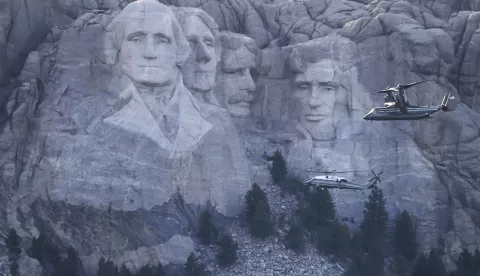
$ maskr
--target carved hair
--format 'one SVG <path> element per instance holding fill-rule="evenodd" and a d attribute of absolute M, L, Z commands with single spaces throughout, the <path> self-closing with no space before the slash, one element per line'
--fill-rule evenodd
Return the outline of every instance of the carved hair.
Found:
<path fill-rule="evenodd" d="M 184 7 L 180 7 L 170 6 L 171 9 L 175 15 L 181 26 L 183 26 L 188 18 L 192 16 L 196 16 L 198 18 L 209 28 L 212 33 L 212 34 L 215 38 L 219 33 L 219 29 L 218 25 L 214 19 L 208 14 L 203 10 L 198 8 Z"/>
<path fill-rule="evenodd" d="M 106 28 L 105 47 L 106 62 L 110 65 L 115 65 L 118 60 L 118 56 L 124 37 L 124 30 L 126 22 L 129 20 L 129 16 L 134 13 L 138 13 L 161 12 L 166 14 L 166 16 L 170 16 L 172 24 L 173 32 L 176 44 L 177 66 L 179 66 L 187 59 L 190 49 L 189 43 L 185 37 L 178 21 L 171 9 L 165 5 L 153 0 L 138 0 L 128 5 L 120 12 L 116 15 L 114 19 L 110 22 Z"/>
<path fill-rule="evenodd" d="M 218 42 L 219 28 L 214 18 L 213 18 L 207 13 L 203 10 L 198 8 L 187 7 L 183 7 L 169 6 L 175 15 L 183 29 L 185 23 L 187 19 L 193 16 L 197 17 L 200 21 L 204 23 L 211 32 L 214 38 L 214 42 L 215 54 L 217 59 L 219 61 L 222 50 L 221 44 Z"/>
<path fill-rule="evenodd" d="M 226 60 L 226 55 L 231 54 L 228 52 L 233 52 L 243 47 L 245 47 L 254 57 L 255 65 L 258 65 L 259 61 L 260 54 L 260 50 L 253 39 L 245 35 L 231 32 L 227 31 L 222 31 L 219 36 L 220 41 L 223 49 L 219 64 L 223 69 L 223 61 Z"/>
<path fill-rule="evenodd" d="M 348 77 L 350 68 L 347 64 L 343 64 L 338 61 L 335 57 L 331 57 L 326 55 L 322 55 L 310 54 L 301 55 L 301 51 L 298 51 L 298 49 L 292 49 L 292 50 L 288 57 L 288 61 L 289 71 L 294 75 L 305 73 L 309 66 L 316 63 L 320 62 L 324 62 L 334 70 L 334 78 L 331 80 L 342 86 L 348 89 Z"/>

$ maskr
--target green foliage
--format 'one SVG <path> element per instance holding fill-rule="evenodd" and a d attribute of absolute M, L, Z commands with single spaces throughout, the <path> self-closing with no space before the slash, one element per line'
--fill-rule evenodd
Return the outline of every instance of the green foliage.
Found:
<path fill-rule="evenodd" d="M 231 265 L 235 262 L 237 258 L 237 254 L 238 244 L 234 241 L 232 237 L 229 233 L 224 233 L 220 238 L 218 242 L 219 248 L 219 250 L 216 255 L 218 262 L 221 267 L 226 267 Z"/>
<path fill-rule="evenodd" d="M 12 258 L 17 259 L 21 253 L 20 242 L 20 238 L 17 233 L 12 227 L 9 231 L 8 235 L 5 240 L 6 246 L 8 250 L 10 258 Z"/>
<path fill-rule="evenodd" d="M 278 183 L 279 186 L 282 191 L 293 195 L 297 195 L 304 191 L 305 190 L 305 186 L 303 182 L 296 178 L 290 176 L 286 176 L 283 180 Z"/>
<path fill-rule="evenodd" d="M 258 201 L 262 200 L 267 201 L 267 198 L 265 192 L 259 187 L 257 183 L 252 184 L 252 189 L 248 191 L 245 197 L 246 199 L 246 219 L 249 223 L 252 219 L 256 210 L 256 206 Z M 270 213 L 270 210 L 267 211 Z"/>
<path fill-rule="evenodd" d="M 440 255 L 436 249 L 431 249 L 428 258 L 425 254 L 421 254 L 418 259 L 413 269 L 412 276 L 426 276 L 424 275 L 446 276 L 450 274 L 446 270 Z"/>
<path fill-rule="evenodd" d="M 272 161 L 272 165 L 270 168 L 270 172 L 273 182 L 278 184 L 279 183 L 284 180 L 286 175 L 287 175 L 287 168 L 285 160 L 279 150 L 276 150 L 272 156 L 267 155 L 265 151 L 264 154 L 264 158 L 268 161 Z"/>
<path fill-rule="evenodd" d="M 200 219 L 199 232 L 199 237 L 202 243 L 205 244 L 209 244 L 215 241 L 217 237 L 218 233 L 218 232 L 214 223 L 212 219 L 212 215 L 211 214 L 208 210 L 204 210 L 201 215 Z"/>
<path fill-rule="evenodd" d="M 347 226 L 339 221 L 335 220 L 327 225 L 320 227 L 317 233 L 317 249 L 321 252 L 333 256 L 335 260 L 345 260 L 348 256 L 350 252 L 350 234 Z"/>
<path fill-rule="evenodd" d="M 42 261 L 43 259 L 44 253 L 46 250 L 48 246 L 45 235 L 41 232 L 39 236 L 36 239 L 35 237 L 32 239 L 31 250 L 32 257 L 38 260 L 38 261 Z"/>
<path fill-rule="evenodd" d="M 99 276 L 116 276 L 118 275 L 118 271 L 117 268 L 113 262 L 114 261 L 109 260 L 105 260 L 103 256 L 102 256 L 99 261 L 98 264 L 98 269 L 96 275 Z"/>
<path fill-rule="evenodd" d="M 466 249 L 464 249 L 461 253 L 457 261 L 457 271 L 455 275 L 458 276 L 476 276 L 480 272 L 479 271 L 475 269 L 477 268 L 474 263 L 474 256 Z"/>
<path fill-rule="evenodd" d="M 125 264 L 123 264 L 120 270 L 119 275 L 120 276 L 134 276 L 134 274 L 127 268 Z"/>
<path fill-rule="evenodd" d="M 10 263 L 10 275 L 15 276 L 19 275 L 18 272 L 19 267 L 18 266 L 18 260 L 20 256 L 21 252 L 20 243 L 20 238 L 17 233 L 12 227 L 9 231 L 8 235 L 5 239 L 5 243 L 8 250 L 8 254 Z"/>
<path fill-rule="evenodd" d="M 382 190 L 375 186 L 374 186 L 365 205 L 364 212 L 364 218 L 360 226 L 360 232 L 355 237 L 355 245 L 358 251 L 357 253 L 362 259 L 361 275 L 378 276 L 384 275 L 384 251 L 386 231 L 388 216 L 385 205 L 385 200 L 383 196 Z"/>
<path fill-rule="evenodd" d="M 448 274 L 442 260 L 438 250 L 434 249 L 431 249 L 428 258 L 428 274 L 425 275 L 429 275 L 442 276 L 447 276 Z"/>
<path fill-rule="evenodd" d="M 273 221 L 271 217 L 271 213 L 267 198 L 265 192 L 255 183 L 254 183 L 251 190 L 247 192 L 246 199 L 246 218 L 250 232 L 252 236 L 260 238 L 264 238 L 270 235 L 273 231 Z"/>
<path fill-rule="evenodd" d="M 62 276 L 66 275 L 73 276 L 78 275 L 78 269 L 80 262 L 78 255 L 74 248 L 70 246 L 67 250 L 67 257 L 66 259 L 62 259 L 60 260 L 58 265 L 56 268 L 54 275 L 57 276 Z"/>
<path fill-rule="evenodd" d="M 10 262 L 10 272 L 11 276 L 18 276 L 19 274 L 19 266 L 17 260 Z"/>
<path fill-rule="evenodd" d="M 136 275 L 137 276 L 151 276 L 153 271 L 152 267 L 148 266 L 150 265 L 146 265 L 142 267 L 138 270 L 138 271 Z"/>
<path fill-rule="evenodd" d="M 409 274 L 410 264 L 409 262 L 404 255 L 398 254 L 395 257 L 395 272 L 397 276 L 408 276 Z"/>
<path fill-rule="evenodd" d="M 202 276 L 206 275 L 205 269 L 203 264 L 199 263 L 196 258 L 193 252 L 192 252 L 187 259 L 187 261 L 184 267 L 185 271 L 185 276 Z"/>
<path fill-rule="evenodd" d="M 287 233 L 285 237 L 286 247 L 290 249 L 291 249 L 297 253 L 303 253 L 305 249 L 305 242 L 303 233 L 301 228 L 295 223 L 293 223 Z"/>
<path fill-rule="evenodd" d="M 365 235 L 366 238 L 376 240 L 381 238 L 383 244 L 387 226 L 388 218 L 388 214 L 386 210 L 386 200 L 384 199 L 382 190 L 374 185 L 368 199 L 368 200 L 365 204 L 364 215 L 364 219 L 360 227 Z"/>
<path fill-rule="evenodd" d="M 330 192 L 326 189 L 316 189 L 311 193 L 307 193 L 305 202 L 303 206 L 296 212 L 304 228 L 309 231 L 313 232 L 323 226 L 331 225 L 331 222 L 335 221 L 336 216 L 335 207 L 331 197 Z"/>
<path fill-rule="evenodd" d="M 396 218 L 393 239 L 393 243 L 396 255 L 397 254 L 403 255 L 408 261 L 414 260 L 416 253 L 416 234 L 414 226 L 410 216 L 405 210 Z"/>
<path fill-rule="evenodd" d="M 249 225 L 250 232 L 252 236 L 259 238 L 265 238 L 269 236 L 273 233 L 273 223 L 270 212 L 270 208 L 267 200 L 261 199 L 256 204 L 254 213 Z"/>
<path fill-rule="evenodd" d="M 157 265 L 152 267 L 148 265 L 141 267 L 135 276 L 164 276 L 165 274 L 165 272 L 163 266 L 160 264 Z M 123 271 L 123 266 L 122 269 Z"/>
<path fill-rule="evenodd" d="M 351 261 L 348 266 L 346 272 L 345 270 L 344 276 L 358 276 L 369 275 L 365 273 L 366 258 L 363 249 L 363 237 L 361 232 L 358 232 L 353 235 L 351 242 Z"/>
<path fill-rule="evenodd" d="M 428 258 L 424 255 L 426 254 L 421 254 L 416 263 L 413 269 L 412 276 L 423 276 L 428 275 L 430 268 L 429 270 Z"/>
<path fill-rule="evenodd" d="M 476 249 L 474 254 L 473 259 L 475 270 L 476 271 L 480 274 L 480 250 L 478 249 Z"/>

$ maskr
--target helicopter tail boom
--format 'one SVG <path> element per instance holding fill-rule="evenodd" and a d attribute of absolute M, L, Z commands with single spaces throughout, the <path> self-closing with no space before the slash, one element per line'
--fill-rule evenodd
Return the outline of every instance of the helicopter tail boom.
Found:
<path fill-rule="evenodd" d="M 446 95 L 445 95 L 440 106 L 440 107 L 444 112 L 448 112 L 456 110 L 458 107 L 458 103 L 455 97 L 453 96 L 451 96 L 451 92 L 450 92 Z"/>

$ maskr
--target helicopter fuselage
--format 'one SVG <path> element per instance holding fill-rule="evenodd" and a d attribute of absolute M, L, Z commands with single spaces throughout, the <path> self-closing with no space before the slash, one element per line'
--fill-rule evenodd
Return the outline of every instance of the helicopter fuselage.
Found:
<path fill-rule="evenodd" d="M 352 183 L 346 179 L 342 177 L 322 176 L 316 176 L 309 180 L 304 183 L 323 188 L 349 189 L 365 189 L 365 187 Z"/>
<path fill-rule="evenodd" d="M 409 106 L 405 107 L 405 113 L 398 107 L 377 107 L 373 108 L 370 112 L 365 115 L 363 119 L 368 120 L 409 120 L 432 119 L 431 115 L 436 112 L 442 109 L 442 106 Z"/>

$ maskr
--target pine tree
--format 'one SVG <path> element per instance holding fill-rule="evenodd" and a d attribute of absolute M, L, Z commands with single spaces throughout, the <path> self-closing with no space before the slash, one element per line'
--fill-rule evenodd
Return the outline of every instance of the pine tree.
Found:
<path fill-rule="evenodd" d="M 12 228 L 9 231 L 7 238 L 5 240 L 6 246 L 9 252 L 9 255 L 13 257 L 13 258 L 17 258 L 19 257 L 21 253 L 20 242 L 20 237 L 18 236 L 16 231 Z"/>
<path fill-rule="evenodd" d="M 137 273 L 136 276 L 154 276 L 153 272 L 153 268 L 148 265 L 144 265 L 146 266 L 142 266 Z"/>
<path fill-rule="evenodd" d="M 285 237 L 286 241 L 286 246 L 291 249 L 297 253 L 302 253 L 305 249 L 305 242 L 302 230 L 296 223 L 292 224 Z"/>
<path fill-rule="evenodd" d="M 425 275 L 429 275 L 442 276 L 447 276 L 448 274 L 442 260 L 438 250 L 434 249 L 431 249 L 428 258 L 428 274 Z"/>
<path fill-rule="evenodd" d="M 217 237 L 218 232 L 214 223 L 212 220 L 212 216 L 208 210 L 204 210 L 201 215 L 200 219 L 199 232 L 199 236 L 203 244 L 209 244 L 215 241 Z"/>
<path fill-rule="evenodd" d="M 267 201 L 267 198 L 265 192 L 259 187 L 257 183 L 252 184 L 252 189 L 248 191 L 245 197 L 246 201 L 246 218 L 247 222 L 251 221 L 254 215 L 256 208 L 257 202 L 261 200 Z M 268 207 L 268 213 L 270 213 L 269 205 Z"/>
<path fill-rule="evenodd" d="M 134 276 L 134 274 L 127 268 L 125 264 L 123 264 L 119 272 L 119 276 Z M 138 276 L 140 275 L 135 275 Z"/>
<path fill-rule="evenodd" d="M 162 264 L 160 263 L 157 264 L 157 265 L 153 267 L 152 272 L 153 270 L 153 276 L 165 276 L 166 274 L 165 270 Z"/>
<path fill-rule="evenodd" d="M 11 261 L 10 266 L 10 275 L 13 276 L 18 276 L 19 274 L 19 267 L 18 262 L 16 259 L 15 261 Z"/>
<path fill-rule="evenodd" d="M 280 151 L 277 149 L 272 156 L 268 156 L 264 151 L 264 156 L 268 161 L 272 161 L 272 165 L 270 169 L 270 173 L 272 177 L 273 182 L 275 183 L 279 183 L 284 180 L 287 173 L 287 168 L 285 160 L 282 155 Z"/>
<path fill-rule="evenodd" d="M 399 254 L 398 253 L 395 257 L 395 271 L 397 276 L 407 276 L 409 271 L 409 266 L 410 266 L 409 262 L 403 255 Z"/>
<path fill-rule="evenodd" d="M 226 233 L 220 238 L 218 243 L 219 247 L 219 250 L 216 256 L 220 266 L 225 267 L 232 265 L 236 260 L 237 258 L 237 254 L 238 244 L 233 240 L 232 236 L 228 233 Z"/>
<path fill-rule="evenodd" d="M 394 248 L 396 254 L 402 255 L 409 261 L 414 260 L 416 253 L 416 234 L 413 223 L 409 214 L 404 210 L 396 219 L 394 232 L 393 239 Z"/>
<path fill-rule="evenodd" d="M 476 249 L 474 255 L 473 260 L 474 264 L 474 268 L 477 274 L 480 275 L 480 250 L 478 249 Z"/>
<path fill-rule="evenodd" d="M 203 276 L 206 274 L 205 271 L 203 264 L 198 263 L 198 262 L 193 252 L 192 252 L 187 259 L 187 261 L 184 267 L 186 273 L 185 276 Z"/>
<path fill-rule="evenodd" d="M 18 236 L 16 231 L 12 228 L 9 231 L 8 235 L 5 240 L 5 243 L 8 250 L 8 254 L 10 263 L 10 274 L 13 276 L 17 276 L 19 268 L 18 263 L 19 258 L 21 253 L 20 242 L 20 237 Z"/>
<path fill-rule="evenodd" d="M 365 205 L 364 218 L 360 227 L 363 234 L 363 246 L 367 253 L 366 268 L 369 276 L 380 276 L 384 274 L 384 251 L 386 230 L 388 219 L 388 214 L 386 210 L 385 201 L 382 190 L 375 186 L 374 186 Z"/>
<path fill-rule="evenodd" d="M 478 276 L 475 274 L 479 272 L 475 271 L 476 267 L 474 265 L 474 258 L 471 254 L 467 249 L 464 249 L 461 253 L 457 261 L 457 269 L 456 276 Z"/>
<path fill-rule="evenodd" d="M 45 236 L 41 231 L 39 235 L 36 239 L 35 236 L 32 240 L 31 247 L 31 251 L 32 257 L 36 259 L 41 262 L 43 261 L 45 251 L 47 247 L 46 238 Z"/>
<path fill-rule="evenodd" d="M 71 246 L 69 246 L 67 250 L 67 261 L 72 273 L 69 275 L 75 275 L 77 271 L 79 263 L 79 258 L 78 254 L 75 249 Z"/>
<path fill-rule="evenodd" d="M 265 238 L 272 234 L 273 230 L 273 223 L 270 214 L 270 209 L 267 201 L 262 199 L 257 202 L 255 211 L 249 225 L 251 235 L 258 238 Z"/>
<path fill-rule="evenodd" d="M 318 229 L 323 226 L 328 226 L 335 220 L 336 216 L 335 206 L 332 199 L 330 192 L 326 189 L 315 189 L 311 194 L 307 192 L 307 197 L 306 204 L 299 209 L 298 214 L 299 218 L 302 223 L 303 227 L 309 231 L 314 231 Z"/>
<path fill-rule="evenodd" d="M 424 255 L 426 254 L 421 254 L 416 263 L 413 269 L 412 276 L 424 276 L 431 275 L 427 273 L 429 273 L 429 269 L 428 258 Z"/>
<path fill-rule="evenodd" d="M 350 234 L 347 226 L 346 225 L 335 220 L 335 221 L 331 223 L 328 227 L 330 230 L 330 235 L 328 236 L 330 239 L 326 248 L 326 253 L 331 254 L 337 260 L 344 260 L 348 257 L 350 248 Z"/>
<path fill-rule="evenodd" d="M 116 276 L 118 275 L 118 271 L 113 261 L 109 260 L 105 260 L 103 256 L 99 259 L 98 268 L 96 275 L 99 276 Z"/>
<path fill-rule="evenodd" d="M 67 275 L 70 276 L 74 276 L 78 274 L 77 270 L 79 261 L 77 252 L 75 250 L 71 245 L 67 250 L 67 258 L 60 261 L 58 266 L 55 271 L 54 275 L 57 276 L 63 276 Z"/>
<path fill-rule="evenodd" d="M 366 275 L 365 270 L 366 261 L 365 254 L 363 248 L 363 233 L 360 231 L 353 235 L 351 242 L 351 261 L 348 266 L 346 272 L 345 270 L 344 276 L 361 276 Z"/>
<path fill-rule="evenodd" d="M 383 238 L 385 236 L 388 219 L 388 214 L 386 210 L 386 202 L 383 196 L 383 193 L 381 189 L 375 186 L 374 186 L 368 200 L 365 204 L 364 215 L 364 219 L 360 227 L 365 235 L 365 237 L 368 237 L 376 239 L 378 235 Z"/>

